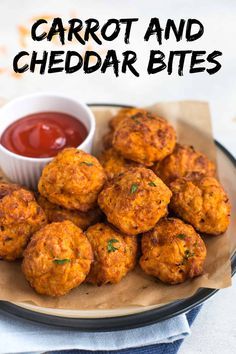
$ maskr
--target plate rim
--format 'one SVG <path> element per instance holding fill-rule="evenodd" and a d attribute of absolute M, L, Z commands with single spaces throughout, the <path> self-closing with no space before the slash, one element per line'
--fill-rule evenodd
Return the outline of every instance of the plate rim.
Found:
<path fill-rule="evenodd" d="M 172 302 L 155 309 L 149 310 L 134 314 L 122 316 L 99 318 L 73 318 L 57 316 L 35 312 L 32 310 L 22 308 L 12 303 L 5 301 L 0 301 L 0 310 L 7 312 L 10 316 L 22 318 L 34 322 L 61 327 L 69 328 L 73 330 L 77 330 L 89 332 L 97 332 L 101 331 L 105 332 L 123 330 L 141 327 L 149 325 L 163 321 L 189 311 L 193 308 L 201 304 L 215 294 L 219 289 L 202 288 L 193 295 L 185 299 Z M 102 107 L 132 108 L 133 106 L 130 105 L 106 103 L 89 103 L 89 107 Z M 214 140 L 216 145 L 232 163 L 236 169 L 236 160 L 232 154 L 220 143 L 216 140 Z M 232 277 L 236 271 L 236 251 L 231 258 Z"/>

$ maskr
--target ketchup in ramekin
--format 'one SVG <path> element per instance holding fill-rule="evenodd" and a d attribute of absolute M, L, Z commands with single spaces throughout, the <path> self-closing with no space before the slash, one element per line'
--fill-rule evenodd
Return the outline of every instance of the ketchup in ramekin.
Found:
<path fill-rule="evenodd" d="M 12 152 L 19 155 L 28 157 L 41 158 L 53 157 L 61 150 L 67 147 L 77 147 L 86 139 L 88 132 L 83 123 L 78 119 L 69 114 L 58 112 L 40 112 L 38 113 L 30 114 L 16 121 L 7 127 L 2 134 L 0 143 L 7 149 Z"/>

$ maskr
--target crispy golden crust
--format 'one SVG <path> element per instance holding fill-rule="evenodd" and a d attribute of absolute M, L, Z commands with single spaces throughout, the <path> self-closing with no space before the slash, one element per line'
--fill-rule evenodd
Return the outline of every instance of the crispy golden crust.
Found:
<path fill-rule="evenodd" d="M 96 207 L 97 203 L 97 197 L 103 186 L 106 179 L 105 172 L 96 158 L 82 151 L 75 148 L 67 148 L 58 154 L 44 169 L 41 176 L 38 187 L 40 194 L 46 198 L 52 203 L 62 206 L 68 209 L 76 209 L 85 212 Z"/>
<path fill-rule="evenodd" d="M 108 178 L 110 179 L 119 174 L 124 172 L 132 167 L 138 167 L 142 165 L 138 163 L 130 160 L 127 160 L 118 153 L 114 148 L 109 148 L 111 149 L 104 150 L 101 155 L 100 154 L 99 160 L 104 169 L 106 173 Z"/>
<path fill-rule="evenodd" d="M 161 220 L 155 227 L 155 228 L 142 236 L 142 256 L 140 259 L 140 266 L 147 274 L 155 276 L 165 283 L 174 284 L 181 283 L 190 278 L 192 278 L 202 274 L 204 261 L 206 257 L 206 248 L 204 243 L 200 236 L 195 231 L 192 226 L 186 224 L 180 220 L 175 218 L 167 218 Z"/>
<path fill-rule="evenodd" d="M 216 170 L 215 164 L 211 161 L 202 153 L 194 150 L 193 146 L 186 146 L 177 144 L 172 154 L 166 157 L 165 159 L 154 165 L 153 170 L 167 185 L 176 179 L 176 178 L 183 177 L 188 173 L 193 172 L 200 172 L 208 176 L 215 176 Z"/>
<path fill-rule="evenodd" d="M 58 222 L 66 220 L 72 221 L 75 225 L 79 227 L 83 230 L 86 230 L 90 226 L 98 222 L 102 219 L 102 213 L 99 208 L 93 209 L 86 212 L 82 212 L 77 210 L 72 210 L 64 208 L 58 205 L 54 204 L 50 202 L 45 198 L 39 195 L 37 200 L 39 204 L 45 212 L 48 220 L 48 222 Z"/>
<path fill-rule="evenodd" d="M 200 232 L 208 234 L 217 235 L 225 232 L 229 224 L 230 218 L 230 204 L 227 195 L 218 181 L 213 177 L 207 177 L 199 173 L 192 173 L 181 178 L 177 179 L 169 185 L 173 193 L 171 200 L 170 206 L 174 213 L 190 224 L 194 226 L 194 228 Z"/>
<path fill-rule="evenodd" d="M 140 108 L 124 108 L 126 109 L 122 109 L 110 120 L 109 125 L 112 130 L 115 130 L 119 124 L 119 123 L 123 121 L 124 118 L 130 117 L 134 115 L 139 113 L 143 114 L 148 112 L 144 109 Z"/>
<path fill-rule="evenodd" d="M 170 200 L 171 192 L 168 188 L 151 170 L 144 168 L 131 168 L 122 174 L 115 177 L 114 179 L 107 183 L 102 191 L 99 195 L 98 200 L 99 205 L 106 215 L 109 222 L 116 226 L 121 232 L 130 235 L 135 235 L 150 230 L 158 221 L 162 217 L 166 215 L 167 211 L 167 206 Z"/>
<path fill-rule="evenodd" d="M 11 261 L 21 257 L 24 249 L 33 233 L 38 230 L 47 222 L 45 213 L 35 200 L 33 193 L 17 185 L 13 185 L 4 183 L 0 183 L 0 258 Z"/>
<path fill-rule="evenodd" d="M 106 224 L 102 223 L 97 224 L 92 226 L 87 230 L 86 234 L 92 246 L 94 254 L 94 260 L 89 274 L 87 278 L 87 282 L 99 285 L 110 283 L 114 284 L 120 282 L 123 277 L 131 270 L 135 267 L 137 255 L 137 238 L 135 237 L 123 235 Z"/>
<path fill-rule="evenodd" d="M 110 120 L 109 124 L 110 130 L 103 136 L 102 140 L 104 149 L 108 149 L 112 147 L 112 143 L 113 139 L 114 131 L 118 125 L 123 119 L 131 116 L 138 113 L 143 113 L 147 112 L 146 110 L 139 108 L 125 108 L 127 109 L 122 109 Z"/>
<path fill-rule="evenodd" d="M 40 294 L 52 296 L 59 296 L 64 295 L 74 288 L 80 285 L 85 279 L 89 272 L 93 256 L 91 245 L 81 229 L 76 226 L 70 221 L 62 221 L 64 222 L 53 223 L 46 226 L 34 234 L 24 253 L 24 259 L 22 265 L 22 270 L 30 285 Z"/>
<path fill-rule="evenodd" d="M 175 146 L 176 140 L 176 135 L 172 126 L 164 119 L 150 113 L 139 113 L 124 119 L 120 122 L 115 130 L 113 138 L 113 145 L 118 152 L 126 158 L 143 164 L 147 166 L 152 166 L 154 162 L 161 160 L 172 152 Z"/>

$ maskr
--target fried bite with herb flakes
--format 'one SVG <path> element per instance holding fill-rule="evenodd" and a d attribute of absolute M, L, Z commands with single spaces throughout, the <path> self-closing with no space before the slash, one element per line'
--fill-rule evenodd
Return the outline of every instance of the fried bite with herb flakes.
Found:
<path fill-rule="evenodd" d="M 57 155 L 49 164 L 44 167 L 38 186 L 40 194 L 52 203 L 62 206 L 68 209 L 76 209 L 85 212 L 96 207 L 97 203 L 97 197 L 105 182 L 106 178 L 105 171 L 96 158 L 89 154 L 75 148 L 66 148 Z"/>
<path fill-rule="evenodd" d="M 223 233 L 227 230 L 230 220 L 230 211 L 231 209 L 228 197 L 220 183 L 213 177 L 207 177 L 199 173 L 192 173 L 181 178 L 177 179 L 169 185 L 173 195 L 170 203 L 170 207 L 176 215 L 192 225 L 197 231 L 211 235 L 218 235 Z"/>
<path fill-rule="evenodd" d="M 94 260 L 89 274 L 87 278 L 87 282 L 99 285 L 110 283 L 114 284 L 120 282 L 123 277 L 131 270 L 135 267 L 137 255 L 137 238 L 135 237 L 124 235 L 119 232 L 114 230 L 111 226 L 103 223 L 99 223 L 92 226 L 87 230 L 86 234 L 91 244 L 94 254 Z"/>
<path fill-rule="evenodd" d="M 12 261 L 21 257 L 24 249 L 33 233 L 40 229 L 47 221 L 45 213 L 35 200 L 33 193 L 15 184 L 0 183 L 0 258 L 5 260 Z"/>
<path fill-rule="evenodd" d="M 209 160 L 207 156 L 200 152 L 195 150 L 192 146 L 188 146 L 176 144 L 176 146 L 172 154 L 171 154 L 161 161 L 159 162 L 152 168 L 155 173 L 168 185 L 177 178 L 184 177 L 188 173 L 195 172 L 199 172 L 207 176 L 215 176 L 216 172 L 216 167 L 214 163 Z"/>
<path fill-rule="evenodd" d="M 122 121 L 126 118 L 128 118 L 137 114 L 143 114 L 148 113 L 147 110 L 140 108 L 126 108 L 122 109 L 110 120 L 109 125 L 112 130 L 115 130 Z"/>
<path fill-rule="evenodd" d="M 103 191 L 99 194 L 98 201 L 99 205 L 106 215 L 109 222 L 115 226 L 122 232 L 129 235 L 135 235 L 149 230 L 154 227 L 160 218 L 166 215 L 167 211 L 167 206 L 171 197 L 171 192 L 167 186 L 150 170 L 145 168 L 139 167 L 141 168 L 132 168 L 117 176 L 105 185 Z"/>
<path fill-rule="evenodd" d="M 156 277 L 165 283 L 172 284 L 178 284 L 202 274 L 203 272 L 203 267 L 206 256 L 206 247 L 200 235 L 195 231 L 191 225 L 186 224 L 178 218 L 164 218 L 156 225 L 154 229 L 146 233 L 142 237 L 142 255 L 140 259 L 140 265 L 144 272 L 148 274 Z"/>
<path fill-rule="evenodd" d="M 91 264 L 93 260 L 93 254 L 91 246 L 87 238 L 80 228 L 76 226 L 70 221 L 64 221 L 62 222 L 52 223 L 44 227 L 34 234 L 24 253 L 24 257 L 22 265 L 22 270 L 28 282 L 35 291 L 40 294 L 52 296 L 59 296 L 64 295 L 74 288 L 80 285 L 85 279 L 89 272 Z"/>
<path fill-rule="evenodd" d="M 112 118 L 109 123 L 110 130 L 104 135 L 102 139 L 104 148 L 107 149 L 111 148 L 112 147 L 112 143 L 114 132 L 114 131 L 118 125 L 123 119 L 131 116 L 138 113 L 143 113 L 147 112 L 146 110 L 139 108 L 124 108 L 126 109 L 122 109 L 113 117 Z"/>
<path fill-rule="evenodd" d="M 160 161 L 170 154 L 171 154 L 174 149 L 176 142 L 176 135 L 173 127 L 164 119 L 157 116 L 157 115 L 146 112 L 144 113 L 138 113 L 124 119 L 119 123 L 114 132 L 113 141 L 112 143 L 114 148 L 123 156 L 127 159 L 132 160 L 147 166 L 152 166 L 156 161 Z"/>
<path fill-rule="evenodd" d="M 82 212 L 77 210 L 72 210 L 64 208 L 58 205 L 54 204 L 50 202 L 45 198 L 40 195 L 37 199 L 39 204 L 42 208 L 46 214 L 49 223 L 54 222 L 58 222 L 66 220 L 72 221 L 75 225 L 79 227 L 83 230 L 86 230 L 90 226 L 100 221 L 101 221 L 103 215 L 100 209 L 98 208 L 93 209 L 86 212 Z"/>
<path fill-rule="evenodd" d="M 138 163 L 130 160 L 127 160 L 118 153 L 114 148 L 109 148 L 111 149 L 104 150 L 100 156 L 98 158 L 106 173 L 108 178 L 111 179 L 117 175 L 124 172 L 132 167 L 138 167 L 142 165 Z"/>

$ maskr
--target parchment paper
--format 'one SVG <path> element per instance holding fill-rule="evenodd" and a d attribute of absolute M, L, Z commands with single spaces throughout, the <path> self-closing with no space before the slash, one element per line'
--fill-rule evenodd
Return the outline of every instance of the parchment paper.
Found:
<path fill-rule="evenodd" d="M 105 285 L 100 287 L 84 284 L 79 287 L 66 296 L 58 298 L 53 298 L 37 295 L 29 286 L 23 276 L 20 269 L 20 262 L 10 263 L 4 261 L 0 261 L 0 299 L 10 301 L 32 303 L 44 307 L 71 309 L 97 309 L 102 308 L 107 309 L 125 307 L 136 305 L 140 306 L 157 305 L 171 302 L 171 301 L 188 297 L 194 294 L 200 287 L 213 288 L 218 289 L 230 286 L 231 282 L 230 249 L 230 240 L 231 242 L 231 250 L 236 248 L 236 242 L 234 237 L 235 225 L 235 219 L 226 234 L 216 237 L 208 237 L 204 239 L 206 243 L 208 252 L 205 267 L 205 271 L 203 275 L 192 280 L 179 285 L 172 286 L 164 284 L 150 276 L 144 274 L 141 269 L 137 266 L 135 270 L 127 275 L 118 285 Z M 216 160 L 216 154 L 215 147 L 212 136 L 210 116 L 207 103 L 192 101 L 183 102 L 161 103 L 148 108 L 153 111 L 170 120 L 177 130 L 178 139 L 183 143 L 193 145 L 201 151 L 206 153 L 211 159 Z M 101 148 L 100 138 L 108 128 L 107 124 L 110 118 L 117 110 L 117 108 L 96 107 L 94 110 L 97 122 L 96 136 L 94 142 L 94 154 L 97 154 Z"/>

